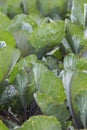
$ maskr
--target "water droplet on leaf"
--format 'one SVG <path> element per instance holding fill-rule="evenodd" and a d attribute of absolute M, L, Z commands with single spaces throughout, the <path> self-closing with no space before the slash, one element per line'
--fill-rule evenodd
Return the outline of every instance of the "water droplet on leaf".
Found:
<path fill-rule="evenodd" d="M 6 47 L 6 45 L 5 41 L 0 41 L 0 48 L 2 48 Z"/>

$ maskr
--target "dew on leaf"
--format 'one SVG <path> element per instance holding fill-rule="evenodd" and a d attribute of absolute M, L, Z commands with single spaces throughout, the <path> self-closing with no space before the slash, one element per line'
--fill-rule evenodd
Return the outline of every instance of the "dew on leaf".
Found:
<path fill-rule="evenodd" d="M 4 41 L 0 41 L 0 48 L 2 48 L 6 47 L 6 42 Z"/>

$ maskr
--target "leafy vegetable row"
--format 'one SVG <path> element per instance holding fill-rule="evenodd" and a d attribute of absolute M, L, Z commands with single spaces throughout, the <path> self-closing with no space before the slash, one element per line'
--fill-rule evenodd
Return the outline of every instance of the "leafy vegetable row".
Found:
<path fill-rule="evenodd" d="M 15 6 L 13 5 L 11 0 L 10 0 L 5 3 L 0 1 L 0 10 L 4 13 L 0 13 L 0 76 L 0 119 L 3 121 L 0 121 L 0 129 L 8 130 L 54 130 L 65 130 L 69 128 L 70 130 L 77 129 L 83 129 L 87 128 L 87 23 L 87 0 L 73 0 L 72 2 L 67 0 L 57 1 L 51 0 L 49 5 L 49 1 L 35 0 L 31 2 L 27 0 L 25 1 L 19 0 L 14 2 Z M 36 10 L 37 15 L 29 14 Z M 22 4 L 23 8 L 18 7 Z M 11 8 L 14 11 L 9 12 Z M 47 3 L 50 7 L 48 9 Z M 71 12 L 69 11 L 71 6 Z M 25 14 L 19 14 L 21 13 L 27 13 Z M 16 3 L 18 5 L 16 8 Z M 67 7 L 69 9 L 64 9 Z M 3 9 L 3 5 L 5 5 Z M 12 20 L 9 18 L 13 18 Z M 39 17 L 38 15 L 39 11 Z"/>

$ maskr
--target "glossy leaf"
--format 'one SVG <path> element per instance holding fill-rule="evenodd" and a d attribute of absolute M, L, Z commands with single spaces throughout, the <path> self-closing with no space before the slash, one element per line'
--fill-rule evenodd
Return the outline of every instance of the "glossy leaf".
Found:
<path fill-rule="evenodd" d="M 61 76 L 63 81 L 63 86 L 64 84 L 65 91 L 67 98 L 67 103 L 71 110 L 70 99 L 70 83 L 74 72 L 71 70 L 65 70 L 61 72 Z"/>
<path fill-rule="evenodd" d="M 78 54 L 79 53 L 82 46 L 81 45 L 82 40 L 84 36 L 83 30 L 78 26 L 71 22 L 67 20 L 66 21 L 66 35 L 70 45 L 73 52 Z"/>
<path fill-rule="evenodd" d="M 69 55 L 65 56 L 64 61 L 64 69 L 67 70 L 67 69 L 76 70 L 77 64 L 77 57 L 73 54 L 67 54 Z"/>
<path fill-rule="evenodd" d="M 40 51 L 39 50 L 44 48 L 47 47 L 49 48 L 50 46 L 54 46 L 60 43 L 64 36 L 65 35 L 64 30 L 64 22 L 62 21 L 58 21 L 60 22 L 46 23 L 35 29 L 32 33 L 30 37 L 30 42 L 36 50 L 36 51 Z"/>
<path fill-rule="evenodd" d="M 21 102 L 21 103 L 25 110 L 27 109 L 27 105 L 30 105 L 28 104 L 32 101 L 33 97 L 33 94 L 36 89 L 35 86 L 34 77 L 32 71 L 33 70 L 29 70 L 31 72 L 27 72 L 24 70 L 22 70 L 18 73 L 17 74 L 15 82 L 15 86 L 17 90 L 19 98 Z M 28 68 L 26 69 L 28 70 Z"/>
<path fill-rule="evenodd" d="M 87 1 L 85 0 L 73 0 L 72 4 L 71 15 L 71 21 L 75 23 L 81 25 L 79 26 L 84 26 L 84 4 L 87 3 Z"/>
<path fill-rule="evenodd" d="M 55 100 L 62 103 L 62 101 L 63 103 L 65 99 L 65 95 L 63 85 L 61 79 L 57 77 L 54 73 L 47 69 L 44 65 L 37 63 L 35 64 L 34 65 L 33 71 L 34 73 L 35 79 L 36 87 L 38 90 L 38 91 L 46 94 L 50 96 Z"/>
<path fill-rule="evenodd" d="M 6 31 L 1 28 L 0 29 L 0 42 L 3 41 L 5 42 L 6 46 L 15 47 L 16 45 L 13 35 L 7 31 Z M 4 34 L 4 35 L 3 36 L 3 34 Z"/>
<path fill-rule="evenodd" d="M 71 103 L 70 99 L 71 101 L 70 96 L 71 91 L 70 88 L 70 83 L 72 82 L 72 78 L 74 73 L 77 73 L 77 70 L 86 71 L 86 65 L 87 67 L 86 63 L 86 59 L 81 58 L 77 58 L 75 55 L 71 54 L 67 55 L 64 59 L 64 66 L 65 70 L 61 72 L 61 74 L 63 81 L 64 86 L 67 98 L 67 102 L 70 110 L 72 114 L 72 108 Z M 79 87 L 78 90 L 80 89 Z"/>
<path fill-rule="evenodd" d="M 54 73 L 47 69 L 44 65 L 36 63 L 34 66 L 33 70 L 35 78 L 36 87 L 38 90 L 38 91 L 43 93 L 48 94 L 48 95 L 53 97 L 53 99 L 55 99 L 59 102 L 64 102 L 65 98 L 64 89 L 62 84 L 61 79 L 58 78 Z M 48 84 L 49 81 L 49 86 Z"/>
<path fill-rule="evenodd" d="M 21 59 L 16 65 L 10 75 L 10 79 L 9 79 L 10 81 L 8 82 L 13 83 L 11 82 L 15 81 L 15 85 L 18 92 L 18 95 L 24 108 L 25 108 L 26 105 L 30 103 L 30 100 L 31 102 L 33 98 L 33 94 L 36 89 L 35 85 L 33 71 L 32 69 L 33 65 L 32 67 L 33 62 L 36 62 L 37 58 L 35 55 L 32 55 L 28 56 L 24 58 Z"/>
<path fill-rule="evenodd" d="M 16 15 L 12 21 L 12 23 L 9 27 L 8 30 L 12 32 L 14 32 L 20 30 L 24 30 L 30 33 L 32 32 L 35 27 L 37 27 L 37 24 L 34 19 L 31 15 L 19 14 L 20 15 Z"/>
<path fill-rule="evenodd" d="M 34 116 L 32 117 L 21 126 L 23 127 L 16 129 L 19 130 L 49 130 L 47 129 L 51 130 L 55 129 L 56 130 L 62 130 L 61 127 L 60 122 L 53 116 Z"/>
<path fill-rule="evenodd" d="M 78 103 L 77 105 L 75 101 L 76 95 L 80 94 L 81 91 L 86 91 L 87 87 L 87 73 L 82 72 L 78 71 L 76 73 L 75 72 L 71 81 L 70 88 L 70 94 L 71 92 L 70 96 L 71 94 L 71 99 L 73 111 L 74 116 L 76 124 L 80 127 L 79 128 L 81 127 L 81 121 L 80 123 L 81 119 L 80 121 L 81 112 L 79 115 L 79 110 L 82 108 L 77 108 Z M 83 96 L 81 100 L 85 99 L 84 98 Z M 79 97 L 80 99 L 80 96 Z"/>
<path fill-rule="evenodd" d="M 18 50 L 14 48 L 4 48 L 0 50 L 0 82 L 12 71 L 14 67 L 20 56 L 20 54 L 19 50 Z"/>
<path fill-rule="evenodd" d="M 12 83 L 16 77 L 17 73 L 19 73 L 21 70 L 30 71 L 32 67 L 32 63 L 33 65 L 37 60 L 37 56 L 33 54 L 28 56 L 27 56 L 23 58 L 22 57 L 20 61 L 19 59 L 19 63 L 18 61 L 10 75 L 10 80 L 9 78 L 10 82 L 11 83 Z"/>
<path fill-rule="evenodd" d="M 77 106 L 80 113 L 80 117 L 83 125 L 85 129 L 86 127 L 87 129 L 87 90 L 83 90 L 78 93 L 80 94 L 77 94 L 75 99 L 76 105 Z"/>
<path fill-rule="evenodd" d="M 61 75 L 63 82 L 63 83 L 65 90 L 67 98 L 67 102 L 70 108 L 71 108 L 70 103 L 70 84 L 73 74 L 77 69 L 77 57 L 73 54 L 69 54 L 65 56 L 64 61 L 64 69 L 66 69 L 62 71 L 60 75 Z"/>
<path fill-rule="evenodd" d="M 69 119 L 69 115 L 70 117 L 69 113 L 66 108 L 66 105 L 63 103 L 60 104 L 60 103 L 54 100 L 53 99 L 52 97 L 47 95 L 48 94 L 40 93 L 35 93 L 34 96 L 37 103 L 41 109 L 42 112 L 47 115 L 54 115 L 62 124 L 63 125 L 64 125 L 66 120 Z M 63 115 L 61 114 L 64 113 Z"/>
<path fill-rule="evenodd" d="M 66 38 L 63 38 L 62 43 L 63 48 L 66 54 L 67 53 L 72 53 L 72 51 L 68 41 Z"/>
<path fill-rule="evenodd" d="M 72 94 L 74 99 L 74 95 L 78 94 L 78 93 L 80 90 L 83 90 L 87 88 L 87 84 L 86 83 L 87 82 L 87 74 L 83 72 L 79 71 L 76 72 L 73 76 L 73 78 L 71 83 L 71 90 L 73 90 L 71 91 Z M 73 94 L 75 94 L 73 95 Z"/>
<path fill-rule="evenodd" d="M 84 58 L 80 57 L 80 58 L 77 56 L 73 54 L 69 54 L 65 56 L 64 61 L 64 69 L 67 70 L 74 70 L 72 71 L 77 70 L 86 71 L 87 69 L 87 62 L 86 58 Z"/>
<path fill-rule="evenodd" d="M 22 56 L 26 56 L 32 53 L 35 53 L 35 51 L 31 44 L 30 45 L 29 38 L 29 33 L 25 31 L 21 30 L 22 31 L 16 31 L 14 34 L 14 35 L 16 42 L 17 47 L 20 51 Z"/>

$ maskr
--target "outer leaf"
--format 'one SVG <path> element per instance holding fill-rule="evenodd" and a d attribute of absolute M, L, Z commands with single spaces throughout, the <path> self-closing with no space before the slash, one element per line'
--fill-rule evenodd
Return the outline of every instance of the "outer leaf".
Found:
<path fill-rule="evenodd" d="M 32 46 L 29 41 L 29 33 L 25 31 L 21 30 L 22 31 L 16 31 L 14 34 L 15 39 L 16 41 L 17 47 L 20 51 L 22 55 L 22 56 L 26 56 L 27 55 L 35 52 L 34 48 Z"/>
<path fill-rule="evenodd" d="M 70 85 L 72 78 L 73 75 L 77 68 L 77 57 L 75 55 L 71 54 L 67 55 L 64 59 L 64 66 L 65 70 L 63 71 L 62 71 L 61 75 L 62 77 L 65 90 L 67 98 L 67 105 L 68 105 L 73 118 L 74 119 L 73 109 L 71 103 L 70 90 Z"/>
<path fill-rule="evenodd" d="M 86 61 L 87 63 L 86 59 L 79 58 L 72 54 L 67 55 L 64 59 L 64 66 L 65 70 L 63 71 L 62 71 L 61 75 L 62 77 L 65 90 L 67 97 L 67 102 L 70 110 L 73 115 L 72 110 L 73 109 L 71 105 L 70 92 L 70 84 L 72 80 L 72 77 L 74 73 L 77 73 L 77 70 L 82 70 L 86 71 L 87 69 L 87 65 Z"/>
<path fill-rule="evenodd" d="M 63 83 L 65 90 L 66 93 L 68 106 L 70 107 L 70 111 L 71 110 L 70 99 L 70 85 L 71 79 L 75 70 L 78 68 L 76 68 L 77 66 L 77 57 L 73 54 L 69 54 L 65 56 L 64 61 L 64 68 L 65 70 L 60 73 L 62 74 L 60 74 L 62 77 Z"/>
<path fill-rule="evenodd" d="M 34 116 L 32 117 L 27 121 L 23 124 L 22 128 L 18 128 L 17 130 L 54 130 L 52 129 L 57 130 L 62 130 L 61 127 L 60 122 L 53 116 L 48 116 L 50 117 L 46 116 Z"/>
<path fill-rule="evenodd" d="M 33 99 L 33 93 L 34 93 L 36 89 L 35 86 L 34 77 L 32 71 L 32 69 L 31 68 L 27 68 L 27 72 L 26 70 L 22 70 L 17 74 L 15 82 L 15 85 L 18 93 L 19 99 L 22 105 L 27 112 L 27 105 L 29 105 L 29 104 Z"/>
<path fill-rule="evenodd" d="M 76 94 L 76 100 L 75 98 L 76 103 L 76 107 L 77 106 L 80 113 L 80 117 L 83 125 L 85 129 L 86 127 L 87 129 L 87 90 L 82 90 L 82 92 L 81 90 L 77 96 Z"/>
<path fill-rule="evenodd" d="M 11 21 L 6 15 L 0 14 L 0 27 L 4 28 L 5 30 L 9 25 L 10 27 Z"/>
<path fill-rule="evenodd" d="M 73 0 L 72 4 L 71 15 L 71 21 L 77 24 L 84 26 L 84 4 L 87 3 L 87 1 L 85 0 Z"/>
<path fill-rule="evenodd" d="M 70 45 L 73 52 L 78 53 L 79 53 L 82 46 L 81 47 L 81 42 L 84 36 L 84 34 L 81 28 L 67 20 L 66 21 L 66 35 Z"/>
<path fill-rule="evenodd" d="M 49 23 L 41 24 L 43 25 L 35 29 L 32 33 L 30 37 L 30 42 L 34 47 L 36 50 L 37 51 L 47 46 L 47 47 L 54 46 L 60 43 L 65 34 L 64 31 L 64 22 L 63 21 L 59 21 L 57 22 Z"/>
<path fill-rule="evenodd" d="M 67 122 L 69 121 L 66 121 L 70 118 L 70 114 L 68 110 L 67 109 L 65 104 L 57 104 L 53 103 L 48 105 L 48 109 L 46 110 L 49 110 L 48 114 L 51 115 L 53 114 L 61 123 L 62 127 L 63 130 L 66 130 L 67 126 Z M 62 115 L 62 113 L 63 113 L 63 114 Z M 65 122 L 66 122 L 66 123 L 65 124 Z"/>
<path fill-rule="evenodd" d="M 60 104 L 54 100 L 53 101 L 52 97 L 42 93 L 35 93 L 34 96 L 37 103 L 41 109 L 42 112 L 47 115 L 54 115 L 62 124 L 63 125 L 64 125 L 66 120 L 68 120 L 70 115 L 69 114 L 69 113 L 66 108 L 66 105 L 61 103 L 62 104 Z M 61 114 L 64 113 L 63 115 Z"/>
<path fill-rule="evenodd" d="M 81 123 L 80 120 L 81 122 L 80 118 L 79 109 L 81 108 L 77 108 L 77 106 L 75 100 L 76 95 L 80 93 L 80 91 L 86 91 L 87 89 L 87 74 L 83 72 L 77 71 L 73 76 L 70 87 L 71 89 L 70 88 L 71 96 L 71 101 L 73 112 L 75 119 L 75 121 L 78 127 L 80 128 L 81 127 Z"/>
<path fill-rule="evenodd" d="M 20 56 L 20 53 L 17 49 L 13 48 L 4 48 L 0 50 L 0 82 L 11 72 L 15 65 Z"/>
<path fill-rule="evenodd" d="M 0 130 L 9 130 L 1 120 L 0 121 Z"/>
<path fill-rule="evenodd" d="M 64 72 L 63 70 L 61 74 L 63 82 L 63 83 L 65 90 L 67 98 L 67 103 L 70 108 L 71 111 L 70 98 L 70 85 L 71 79 L 73 75 L 74 72 L 72 70 L 68 70 L 66 71 L 65 69 Z"/>
<path fill-rule="evenodd" d="M 63 48 L 66 54 L 67 53 L 72 53 L 72 51 L 69 44 L 67 39 L 65 38 L 63 38 L 62 43 Z"/>
<path fill-rule="evenodd" d="M 75 72 L 76 72 L 77 74 L 77 70 L 85 70 L 86 72 L 87 67 L 86 69 L 87 64 L 86 63 L 86 59 L 76 57 L 75 55 L 71 54 L 70 54 L 68 55 L 64 58 L 64 67 L 65 69 L 62 73 L 63 82 L 65 89 L 67 97 L 67 102 L 71 113 L 75 121 L 73 121 L 77 123 L 75 124 L 80 127 L 78 124 L 81 124 L 79 118 L 81 118 L 77 115 L 79 115 L 78 113 L 79 109 L 78 111 L 79 107 L 78 110 L 76 104 L 75 102 L 75 98 L 74 101 L 72 99 L 73 97 L 70 93 L 74 93 L 79 91 L 81 89 L 80 86 L 80 82 L 83 82 L 78 80 L 80 79 L 78 77 L 77 82 L 74 78 L 75 82 L 74 81 L 75 85 L 73 84 L 72 88 L 70 90 L 70 83 L 72 83 L 72 77 Z M 74 102 L 74 111 L 73 109 L 72 100 Z M 85 78 L 83 77 L 82 79 L 82 76 L 80 80 L 82 80 Z M 76 88 L 76 84 L 78 84 L 78 88 Z M 78 76 L 81 76 L 81 74 L 78 74 Z M 82 73 L 80 72 L 78 72 L 78 73 Z M 75 95 L 76 95 L 75 93 L 74 97 Z M 75 112 L 75 116 L 74 114 Z M 76 90 L 73 90 L 74 89 Z"/>
<path fill-rule="evenodd" d="M 37 60 L 37 59 L 36 55 L 32 55 L 34 54 L 27 56 L 23 58 L 20 60 L 19 61 L 15 66 L 13 70 L 10 75 L 10 79 L 9 79 L 11 83 L 13 82 L 17 74 L 18 73 L 22 70 L 28 71 L 32 68 L 32 64 L 34 64 Z"/>
<path fill-rule="evenodd" d="M 87 89 L 87 74 L 83 72 L 79 71 L 77 71 L 73 76 L 73 78 L 71 84 L 71 90 L 72 98 L 74 99 L 75 98 L 74 95 L 79 94 L 77 93 L 81 90 Z"/>
<path fill-rule="evenodd" d="M 16 79 L 16 86 L 19 96 L 21 100 L 21 102 L 24 108 L 26 108 L 26 99 L 25 92 L 26 94 L 26 89 L 28 86 L 28 76 L 26 72 L 22 71 L 21 72 L 17 74 Z"/>
<path fill-rule="evenodd" d="M 9 33 L 9 32 L 4 30 L 0 28 L 0 42 L 3 41 L 5 42 L 6 46 L 15 47 L 16 45 L 13 35 Z"/>
<path fill-rule="evenodd" d="M 76 70 L 77 64 L 77 57 L 73 54 L 67 54 L 69 55 L 65 56 L 64 61 L 64 69 L 67 70 L 67 69 Z"/>
<path fill-rule="evenodd" d="M 41 109 L 41 111 L 45 114 L 49 114 L 47 109 L 49 104 L 54 102 L 53 98 L 52 97 L 47 95 L 48 94 L 42 93 L 38 93 L 38 92 L 34 94 L 34 97 L 37 103 Z"/>
<path fill-rule="evenodd" d="M 65 70 L 74 70 L 72 71 L 77 70 L 86 71 L 87 69 L 87 59 L 85 58 L 81 58 L 80 56 L 80 58 L 73 54 L 69 54 L 65 56 L 64 61 L 64 66 Z"/>
<path fill-rule="evenodd" d="M 16 15 L 12 21 L 12 23 L 8 29 L 9 30 L 12 32 L 14 32 L 18 30 L 24 30 L 30 33 L 32 32 L 35 27 L 37 27 L 37 25 L 33 17 L 30 15 L 29 16 L 24 14 L 19 14 L 21 15 Z"/>
<path fill-rule="evenodd" d="M 50 96 L 54 99 L 59 102 L 64 102 L 65 98 L 65 96 L 64 89 L 62 84 L 61 79 L 58 78 L 54 73 L 47 69 L 44 65 L 36 63 L 35 65 L 34 63 L 34 68 L 33 68 L 35 79 L 36 86 L 39 92 L 40 92 L 44 93 Z"/>
<path fill-rule="evenodd" d="M 33 66 L 32 64 L 37 61 L 37 57 L 35 55 L 32 55 L 28 56 L 24 58 L 23 58 L 17 63 L 12 72 L 10 75 L 10 83 L 12 83 L 16 77 L 16 83 L 15 81 L 16 85 L 16 86 L 18 93 L 20 100 L 21 98 L 21 102 L 23 106 L 24 108 L 25 106 L 25 105 L 30 103 L 30 100 L 31 102 L 33 98 L 33 94 L 36 89 L 34 80 L 34 76 L 32 68 Z"/>

